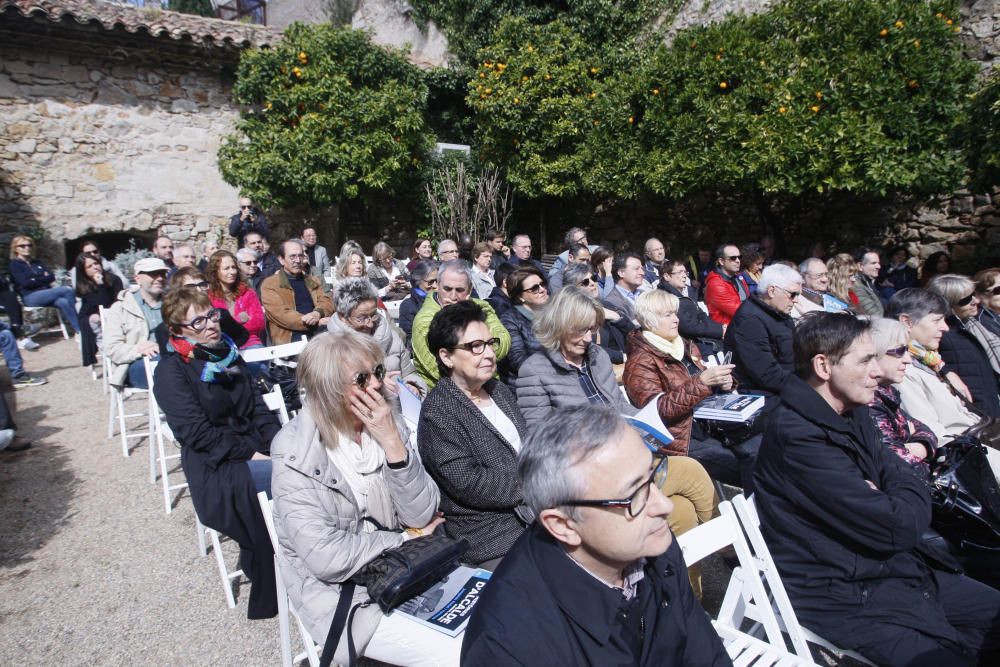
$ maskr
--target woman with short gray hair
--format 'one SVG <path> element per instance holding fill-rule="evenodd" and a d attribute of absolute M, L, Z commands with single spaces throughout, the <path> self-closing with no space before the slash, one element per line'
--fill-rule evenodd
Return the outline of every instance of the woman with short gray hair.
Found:
<path fill-rule="evenodd" d="M 387 301 L 396 301 L 405 299 L 409 292 L 409 276 L 403 263 L 395 258 L 395 251 L 389 244 L 380 241 L 374 246 L 372 263 L 367 267 L 367 277 L 378 291 L 378 296 Z"/>
<path fill-rule="evenodd" d="M 977 407 L 991 417 L 1000 417 L 1000 402 L 998 380 L 1000 373 L 1000 338 L 987 329 L 978 319 L 980 303 L 974 282 L 965 276 L 953 274 L 935 275 L 927 284 L 928 291 L 938 294 L 947 301 L 950 311 L 945 318 L 948 329 L 941 338 L 939 350 L 944 363 L 962 379 Z"/>
<path fill-rule="evenodd" d="M 395 378 L 399 376 L 415 395 L 422 396 L 426 393 L 426 385 L 416 372 L 409 349 L 406 345 L 404 335 L 378 308 L 377 294 L 371 283 L 365 278 L 346 278 L 337 285 L 333 298 L 335 313 L 329 320 L 327 325 L 330 332 L 341 332 L 349 330 L 373 337 L 385 355 L 384 365 L 387 373 L 387 385 L 394 393 L 398 388 Z"/>

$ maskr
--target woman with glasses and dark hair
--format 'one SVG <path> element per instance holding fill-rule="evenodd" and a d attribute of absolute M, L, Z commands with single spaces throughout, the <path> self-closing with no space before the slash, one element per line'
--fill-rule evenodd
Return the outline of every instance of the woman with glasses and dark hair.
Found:
<path fill-rule="evenodd" d="M 975 405 L 991 417 L 1000 417 L 1000 402 L 998 380 L 1000 373 L 1000 339 L 979 321 L 978 316 L 980 302 L 974 282 L 965 276 L 953 274 L 945 274 L 933 277 L 927 285 L 928 291 L 940 295 L 948 303 L 950 311 L 945 318 L 948 329 L 941 338 L 939 349 L 942 359 L 948 368 L 959 376 L 967 388 Z"/>
<path fill-rule="evenodd" d="M 162 305 L 163 322 L 169 332 L 171 345 L 177 353 L 164 356 L 155 369 L 153 392 L 181 449 L 181 462 L 199 521 L 236 541 L 240 546 L 240 566 L 251 582 L 248 619 L 271 618 L 278 612 L 273 565 L 273 550 L 255 493 L 270 490 L 271 469 L 269 457 L 270 442 L 281 427 L 253 385 L 248 369 L 239 355 L 236 343 L 219 329 L 221 310 L 213 308 L 205 291 L 191 285 L 170 289 Z"/>
<path fill-rule="evenodd" d="M 378 309 L 377 294 L 371 282 L 364 278 L 346 278 L 339 283 L 333 296 L 334 313 L 327 325 L 330 332 L 352 331 L 373 337 L 384 353 L 384 364 L 390 380 L 387 384 L 395 391 L 395 378 L 400 377 L 413 393 L 422 397 L 426 392 L 426 384 L 416 372 L 409 349 L 406 345 L 402 332 L 385 316 Z"/>
<path fill-rule="evenodd" d="M 465 557 L 471 562 L 492 570 L 533 519 L 525 507 L 517 472 L 516 459 L 526 432 L 526 425 L 512 390 L 493 378 L 497 365 L 496 345 L 500 342 L 491 336 L 482 307 L 472 301 L 462 301 L 444 308 L 433 317 L 428 334 L 428 346 L 436 356 L 441 378 L 422 406 L 418 430 L 418 445 L 425 466 L 442 491 L 441 507 L 446 520 L 445 529 L 450 537 L 467 539 L 471 546 Z M 530 267 L 532 275 L 541 273 Z"/>
<path fill-rule="evenodd" d="M 75 284 L 75 291 L 81 302 L 78 320 L 84 323 L 81 330 L 81 344 L 82 362 L 84 366 L 97 365 L 96 354 L 101 344 L 101 333 L 100 307 L 110 308 L 124 289 L 122 281 L 113 273 L 105 272 L 101 260 L 88 253 L 80 253 L 76 259 L 74 268 Z"/>
<path fill-rule="evenodd" d="M 697 292 L 691 288 L 688 270 L 683 262 L 667 259 L 661 265 L 661 279 L 657 287 L 675 296 L 680 301 L 677 311 L 680 335 L 696 344 L 702 356 L 712 355 L 723 350 L 722 338 L 727 327 L 711 319 L 697 304 Z"/>
<path fill-rule="evenodd" d="M 35 241 L 27 236 L 15 235 L 10 244 L 10 255 L 9 270 L 13 284 L 26 307 L 53 307 L 58 309 L 63 317 L 77 333 L 81 332 L 75 305 L 75 296 L 73 288 L 66 286 L 52 286 L 55 281 L 55 275 L 35 258 Z"/>
<path fill-rule="evenodd" d="M 292 603 L 314 642 L 325 643 L 342 591 L 341 585 L 373 559 L 408 540 L 431 534 L 444 520 L 435 515 L 441 496 L 415 450 L 408 446 L 409 434 L 386 389 L 383 351 L 372 337 L 349 330 L 313 337 L 298 359 L 298 384 L 304 391 L 303 410 L 279 432 L 272 445 L 274 518 L 277 537 L 288 563 L 281 572 Z M 376 604 L 358 607 L 349 626 L 360 655 L 372 660 L 397 665 L 458 665 L 461 637 L 451 638 L 399 614 L 384 615 Z M 336 664 L 348 664 L 348 635 L 343 634 L 333 656 Z M 361 603 L 369 598 L 366 589 L 357 586 L 352 603 Z"/>
<path fill-rule="evenodd" d="M 228 251 L 220 250 L 210 256 L 207 267 L 208 296 L 214 307 L 227 311 L 231 317 L 245 329 L 248 335 L 246 342 L 241 345 L 240 349 L 250 349 L 263 347 L 266 325 L 266 319 L 257 294 L 242 280 L 236 257 Z"/>
<path fill-rule="evenodd" d="M 513 307 L 501 315 L 500 320 L 511 336 L 511 347 L 507 356 L 500 365 L 501 379 L 510 386 L 514 386 L 521 363 L 530 355 L 544 350 L 532 331 L 532 323 L 535 316 L 549 301 L 547 282 L 542 272 L 533 266 L 527 265 L 514 270 L 506 279 L 507 293 Z"/>
<path fill-rule="evenodd" d="M 413 320 L 420 309 L 427 295 L 436 289 L 439 264 L 433 260 L 420 260 L 415 263 L 409 274 L 411 287 L 410 295 L 400 304 L 398 322 L 399 327 L 406 335 L 408 343 L 412 333 Z"/>

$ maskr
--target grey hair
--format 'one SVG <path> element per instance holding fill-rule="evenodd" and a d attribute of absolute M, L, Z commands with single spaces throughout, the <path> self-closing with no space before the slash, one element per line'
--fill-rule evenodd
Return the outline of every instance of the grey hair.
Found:
<path fill-rule="evenodd" d="M 444 250 L 445 244 L 449 243 L 454 244 L 457 250 L 457 244 L 454 240 L 450 239 L 442 239 L 438 244 L 437 248 L 437 252 L 439 256 Z"/>
<path fill-rule="evenodd" d="M 586 405 L 556 408 L 548 419 L 541 421 L 530 431 L 518 456 L 517 465 L 525 503 L 537 518 L 542 510 L 558 508 L 572 518 L 578 519 L 577 508 L 562 505 L 566 502 L 582 498 L 586 491 L 586 478 L 575 468 L 592 456 L 628 426 L 612 407 Z"/>
<path fill-rule="evenodd" d="M 349 266 L 352 257 L 357 256 L 361 258 L 362 272 L 364 273 L 367 267 L 367 260 L 359 245 L 358 247 L 349 247 L 342 252 L 338 260 L 335 270 L 335 275 L 338 279 L 342 279 L 346 277 L 345 273 Z"/>
<path fill-rule="evenodd" d="M 826 268 L 826 264 L 821 259 L 814 257 L 809 257 L 801 262 L 798 267 L 799 273 L 803 275 L 810 273 L 809 268 L 810 264 L 814 262 L 818 262 L 823 265 L 824 268 Z"/>
<path fill-rule="evenodd" d="M 388 244 L 380 240 L 374 247 L 372 253 L 373 260 L 377 263 L 386 258 L 387 257 L 395 257 L 395 250 Z"/>
<path fill-rule="evenodd" d="M 357 242 L 353 240 L 347 240 L 341 247 L 338 255 L 338 259 L 342 259 L 352 250 L 358 250 L 364 257 L 364 252 L 362 246 Z"/>
<path fill-rule="evenodd" d="M 884 356 L 887 350 L 897 346 L 907 344 L 909 335 L 905 325 L 895 319 L 881 318 L 871 318 L 871 333 L 875 347 L 876 354 L 880 358 Z"/>
<path fill-rule="evenodd" d="M 965 276 L 954 274 L 943 274 L 935 276 L 928 282 L 927 287 L 928 290 L 943 297 L 952 308 L 959 301 L 975 291 L 975 284 L 972 280 Z"/>
<path fill-rule="evenodd" d="M 438 270 L 439 266 L 437 261 L 432 260 L 418 260 L 410 274 L 410 282 L 412 287 L 418 288 L 421 282 L 432 272 Z"/>
<path fill-rule="evenodd" d="M 948 314 L 950 309 L 946 300 L 938 294 L 925 289 L 917 288 L 905 288 L 895 293 L 889 301 L 885 309 L 885 318 L 899 319 L 901 315 L 905 314 L 909 316 L 914 324 L 922 320 L 930 314 L 935 314 L 944 316 Z"/>
<path fill-rule="evenodd" d="M 200 249 L 203 255 L 207 253 L 208 247 L 213 243 L 217 249 L 219 245 L 217 240 L 213 239 L 207 239 L 202 241 L 200 245 Z"/>
<path fill-rule="evenodd" d="M 578 286 L 566 286 L 558 292 L 534 318 L 532 325 L 533 332 L 541 345 L 551 351 L 559 350 L 562 340 L 573 332 L 581 329 L 602 326 L 604 322 L 604 310 L 600 303 Z"/>
<path fill-rule="evenodd" d="M 563 286 L 577 286 L 581 280 L 586 277 L 594 277 L 589 264 L 581 263 L 576 263 L 568 264 L 563 271 Z"/>
<path fill-rule="evenodd" d="M 348 318 L 355 308 L 365 301 L 377 301 L 377 294 L 374 288 L 367 278 L 360 277 L 356 278 L 345 278 L 338 282 L 333 300 L 336 311 L 342 319 Z"/>
<path fill-rule="evenodd" d="M 524 238 L 528 240 L 530 244 L 530 236 L 526 234 L 516 234 L 511 241 L 512 245 L 517 243 L 518 239 Z"/>
<path fill-rule="evenodd" d="M 664 290 L 654 289 L 643 293 L 638 296 L 635 303 L 635 316 L 642 328 L 646 330 L 651 330 L 655 329 L 661 316 L 676 313 L 679 308 L 679 299 L 674 295 Z"/>
<path fill-rule="evenodd" d="M 236 256 L 239 261 L 246 261 L 251 260 L 255 262 L 259 260 L 259 256 L 256 250 L 248 248 L 241 248 L 236 251 Z"/>
<path fill-rule="evenodd" d="M 469 265 L 465 260 L 459 259 L 455 259 L 446 261 L 440 264 L 438 270 L 438 282 L 440 283 L 444 274 L 449 272 L 464 275 L 471 287 L 472 283 L 471 270 Z"/>
<path fill-rule="evenodd" d="M 802 277 L 796 269 L 782 264 L 774 264 L 764 268 L 758 281 L 757 286 L 757 295 L 765 295 L 771 286 L 783 288 L 789 285 L 800 285 L 803 281 Z"/>

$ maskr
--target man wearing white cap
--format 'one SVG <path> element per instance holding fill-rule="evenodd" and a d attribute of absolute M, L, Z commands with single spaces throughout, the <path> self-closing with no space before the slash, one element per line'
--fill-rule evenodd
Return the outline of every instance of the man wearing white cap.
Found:
<path fill-rule="evenodd" d="M 135 285 L 121 292 L 116 303 L 112 305 L 106 316 L 104 338 L 105 351 L 111 363 L 110 383 L 118 387 L 127 386 L 148 390 L 143 361 L 144 357 L 156 358 L 160 352 L 153 332 L 162 321 L 161 308 L 169 266 L 161 259 L 153 257 L 140 259 L 135 265 Z"/>

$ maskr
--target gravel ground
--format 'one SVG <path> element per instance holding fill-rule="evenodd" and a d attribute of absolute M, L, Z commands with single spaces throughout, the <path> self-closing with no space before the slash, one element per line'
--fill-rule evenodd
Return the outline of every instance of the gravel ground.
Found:
<path fill-rule="evenodd" d="M 194 511 L 188 497 L 181 496 L 170 516 L 164 513 L 161 485 L 149 483 L 146 440 L 132 440 L 133 456 L 123 457 L 118 439 L 106 439 L 108 397 L 80 364 L 76 343 L 47 335 L 39 351 L 23 353 L 28 371 L 47 379 L 49 384 L 17 390 L 19 432 L 35 442 L 33 448 L 21 453 L 0 453 L 0 637 L 0 665 L 26 664 L 101 665 L 280 665 L 277 620 L 249 622 L 246 618 L 246 595 L 239 596 L 236 610 L 227 609 L 214 557 L 197 554 Z M 703 571 L 706 608 L 716 611 L 730 573 L 718 557 L 707 560 Z M 236 567 L 238 551 L 234 543 L 222 543 L 229 567 Z M 837 664 L 826 655 L 819 664 Z"/>

